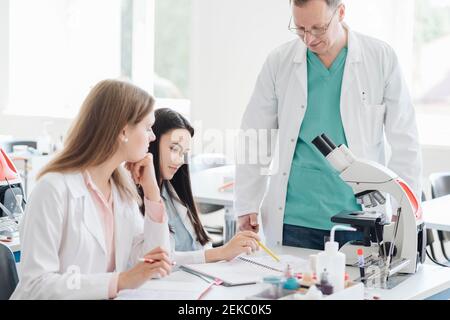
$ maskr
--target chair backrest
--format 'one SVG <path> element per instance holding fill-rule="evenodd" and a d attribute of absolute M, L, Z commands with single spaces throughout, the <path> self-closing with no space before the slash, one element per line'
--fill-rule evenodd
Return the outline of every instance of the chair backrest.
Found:
<path fill-rule="evenodd" d="M 421 196 L 421 200 L 422 202 L 427 201 L 426 195 L 424 191 L 422 191 Z"/>
<path fill-rule="evenodd" d="M 433 242 L 434 242 L 434 236 L 432 230 L 427 228 L 426 231 L 427 246 L 432 246 Z M 421 198 L 421 200 L 422 202 L 427 201 L 426 195 L 424 191 L 422 191 Z"/>
<path fill-rule="evenodd" d="M 16 287 L 18 282 L 18 276 L 14 256 L 9 247 L 5 246 L 4 244 L 0 243 L 0 300 L 8 300 L 12 294 Z"/>
<path fill-rule="evenodd" d="M 434 173 L 430 175 L 431 189 L 432 199 L 444 196 L 450 194 L 450 172 L 440 172 L 438 173 Z"/>
<path fill-rule="evenodd" d="M 437 172 L 439 173 L 434 173 L 430 175 L 431 189 L 432 199 L 448 195 L 450 194 L 450 172 Z M 450 232 L 442 231 L 438 230 L 437 232 L 439 237 L 439 241 L 441 242 L 441 245 L 443 245 L 443 241 L 447 241 L 450 240 Z M 441 248 L 445 257 L 448 257 L 444 247 Z"/>

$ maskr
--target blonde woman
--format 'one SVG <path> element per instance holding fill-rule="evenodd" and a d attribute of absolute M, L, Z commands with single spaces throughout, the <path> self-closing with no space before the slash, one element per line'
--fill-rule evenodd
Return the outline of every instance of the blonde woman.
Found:
<path fill-rule="evenodd" d="M 153 98 L 144 91 L 133 85 L 115 80 L 105 80 L 96 85 L 88 95 L 68 135 L 64 149 L 41 172 L 31 195 L 21 228 L 22 255 L 19 273 L 20 281 L 11 299 L 103 299 L 114 298 L 120 290 L 135 288 L 154 277 L 167 275 L 172 270 L 167 252 L 170 248 L 167 219 L 155 176 L 152 157 L 147 152 L 148 144 L 155 139 L 151 128 L 154 122 Z M 138 205 L 141 200 L 129 173 L 121 166 L 125 162 L 144 191 L 145 215 L 141 216 Z"/>

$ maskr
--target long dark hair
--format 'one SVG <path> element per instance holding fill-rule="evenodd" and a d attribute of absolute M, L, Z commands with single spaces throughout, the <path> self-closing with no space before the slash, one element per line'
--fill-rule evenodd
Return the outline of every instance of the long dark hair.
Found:
<path fill-rule="evenodd" d="M 155 172 L 157 181 L 162 181 L 161 187 L 165 187 L 172 199 L 178 199 L 187 208 L 188 216 L 194 228 L 197 237 L 197 241 L 204 245 L 210 240 L 201 223 L 192 192 L 188 163 L 183 164 L 177 171 L 170 181 L 173 190 L 169 185 L 169 181 L 162 179 L 160 169 L 160 140 L 162 135 L 174 129 L 184 129 L 188 131 L 193 138 L 194 134 L 194 129 L 187 120 L 180 113 L 168 108 L 163 108 L 155 110 L 155 122 L 152 128 L 157 139 L 149 145 L 148 151 L 153 154 Z M 143 198 L 143 190 L 139 187 L 139 193 Z M 144 209 L 142 206 L 141 211 L 144 215 Z M 174 190 L 176 194 L 172 191 Z"/>

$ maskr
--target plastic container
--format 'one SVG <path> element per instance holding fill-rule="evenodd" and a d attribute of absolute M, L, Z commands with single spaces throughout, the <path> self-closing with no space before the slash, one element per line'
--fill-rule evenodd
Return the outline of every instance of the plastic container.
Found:
<path fill-rule="evenodd" d="M 325 246 L 325 250 L 317 255 L 316 270 L 318 275 L 322 274 L 325 270 L 328 274 L 328 280 L 333 288 L 333 292 L 338 292 L 344 289 L 345 273 L 345 255 L 339 251 L 339 246 L 338 242 L 334 241 L 335 237 L 335 230 L 357 231 L 355 228 L 339 225 L 332 227 L 330 241 L 326 242 Z"/>

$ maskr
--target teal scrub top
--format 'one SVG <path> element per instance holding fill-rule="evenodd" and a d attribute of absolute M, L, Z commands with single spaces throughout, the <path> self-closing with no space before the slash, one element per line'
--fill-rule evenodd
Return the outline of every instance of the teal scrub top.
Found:
<path fill-rule="evenodd" d="M 285 224 L 324 230 L 330 230 L 333 226 L 330 218 L 343 210 L 361 210 L 361 206 L 357 204 L 353 191 L 346 183 L 342 181 L 337 172 L 311 142 L 317 136 L 324 133 L 332 139 L 336 145 L 347 144 L 340 112 L 340 104 L 341 88 L 347 52 L 347 48 L 343 48 L 329 69 L 325 67 L 316 54 L 308 50 L 307 55 L 308 92 L 307 109 L 300 130 L 294 154 L 288 183 L 284 219 Z"/>

